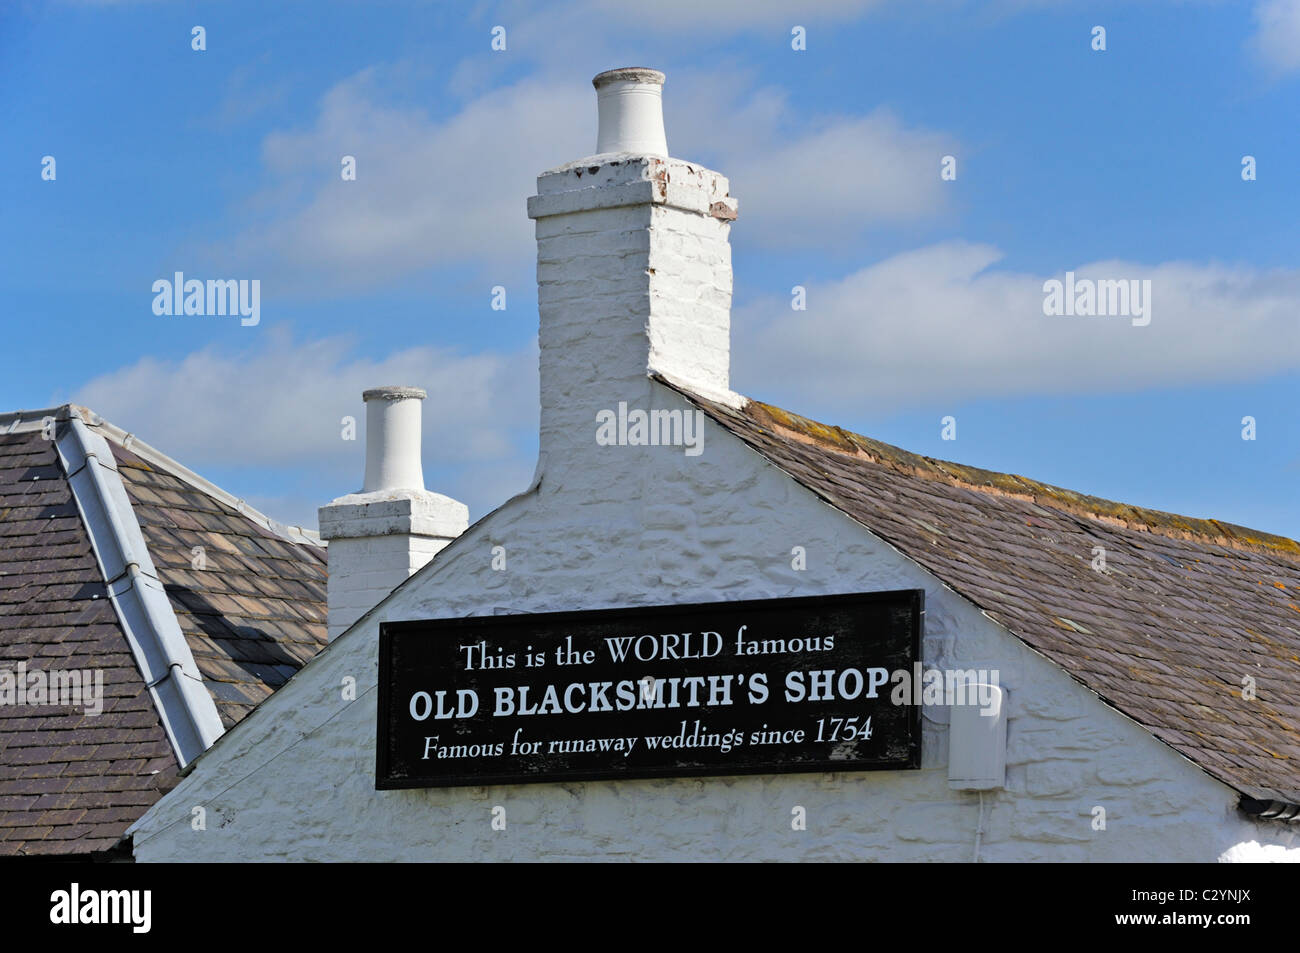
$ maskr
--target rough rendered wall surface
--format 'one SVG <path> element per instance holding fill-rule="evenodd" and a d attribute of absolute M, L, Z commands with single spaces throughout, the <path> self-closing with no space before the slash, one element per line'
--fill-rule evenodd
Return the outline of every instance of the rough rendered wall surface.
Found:
<path fill-rule="evenodd" d="M 138 860 L 362 860 L 695 859 L 971 860 L 978 819 L 977 796 L 948 791 L 946 709 L 925 710 L 922 770 L 390 791 L 374 791 L 376 649 L 379 621 L 485 614 L 789 596 L 920 587 L 926 591 L 925 662 L 943 668 L 997 668 L 1010 695 L 1008 789 L 986 795 L 981 859 L 992 861 L 1214 860 L 1241 842 L 1290 846 L 1293 835 L 1279 824 L 1253 824 L 1236 811 L 1236 795 L 1112 709 L 869 532 L 822 502 L 709 422 L 702 456 L 686 457 L 678 447 L 594 447 L 557 467 L 544 460 L 540 485 L 473 526 L 377 610 L 331 646 L 204 756 L 195 771 L 136 826 L 135 849 Z M 655 407 L 686 408 L 679 395 L 647 381 L 642 395 Z M 796 544 L 807 549 L 807 571 L 792 571 L 790 551 Z M 493 546 L 506 548 L 506 571 L 491 569 Z M 795 805 L 807 810 L 807 830 L 790 828 Z M 506 808 L 506 830 L 492 829 L 492 807 Z M 1107 830 L 1093 831 L 1093 807 L 1105 807 Z M 192 830 L 193 807 L 206 809 L 206 831 Z M 346 678 L 356 678 L 357 700 L 341 699 Z"/>

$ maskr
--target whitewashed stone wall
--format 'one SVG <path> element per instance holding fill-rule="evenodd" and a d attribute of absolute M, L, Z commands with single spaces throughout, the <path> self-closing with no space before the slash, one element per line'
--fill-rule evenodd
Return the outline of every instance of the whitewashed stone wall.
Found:
<path fill-rule="evenodd" d="M 972 859 L 979 807 L 976 795 L 948 791 L 946 709 L 925 710 L 922 770 L 389 791 L 374 791 L 376 650 L 379 621 L 785 596 L 920 587 L 926 591 L 925 661 L 937 667 L 997 668 L 1010 694 L 1008 789 L 986 795 L 982 861 L 1213 861 L 1229 850 L 1239 856 L 1278 855 L 1298 842 L 1284 824 L 1251 822 L 1236 810 L 1237 795 L 1116 712 L 882 541 L 824 503 L 710 422 L 702 456 L 687 458 L 678 447 L 604 447 L 565 467 L 562 484 L 543 460 L 540 485 L 480 521 L 227 735 L 134 828 L 136 857 L 142 861 L 329 860 L 908 860 L 967 861 Z M 686 408 L 679 395 L 647 380 L 641 395 L 655 407 Z M 792 571 L 790 549 L 807 548 L 807 571 Z M 506 571 L 491 570 L 492 547 L 506 547 Z M 791 830 L 793 807 L 807 810 L 807 830 Z M 1093 807 L 1106 808 L 1107 830 L 1092 830 Z M 356 678 L 357 699 L 346 703 L 341 693 L 347 678 Z M 490 826 L 495 805 L 506 809 L 506 830 Z M 193 830 L 194 807 L 206 810 L 206 830 Z"/>
<path fill-rule="evenodd" d="M 350 538 L 339 537 L 329 541 L 329 575 L 333 582 L 329 590 L 328 611 L 328 635 L 331 640 L 337 637 L 362 615 L 385 597 L 399 584 L 423 566 L 440 550 L 447 545 L 448 540 L 432 537 L 391 535 L 385 536 Z"/>

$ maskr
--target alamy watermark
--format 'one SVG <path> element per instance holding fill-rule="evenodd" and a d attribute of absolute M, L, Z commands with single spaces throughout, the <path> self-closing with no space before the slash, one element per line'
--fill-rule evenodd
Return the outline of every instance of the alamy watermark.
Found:
<path fill-rule="evenodd" d="M 49 917 L 51 923 L 57 925 L 128 925 L 136 935 L 150 932 L 151 922 L 152 891 L 148 889 L 102 889 L 82 888 L 78 882 L 72 882 L 67 890 L 54 890 L 50 896 L 51 907 Z"/>
<path fill-rule="evenodd" d="M 82 708 L 87 716 L 98 716 L 103 710 L 103 669 L 76 669 L 28 670 L 27 662 L 18 662 L 14 668 L 0 668 L 0 706 L 15 705 L 48 706 Z"/>
<path fill-rule="evenodd" d="M 852 668 L 788 672 L 780 688 L 786 702 L 811 702 L 871 700 L 888 693 L 890 703 L 895 706 L 979 707 L 983 716 L 995 716 L 1001 708 L 1000 671 L 996 669 L 927 669 L 918 661 L 910 669 Z M 727 675 L 662 678 L 646 675 L 636 682 L 640 687 L 638 708 L 692 707 L 707 695 L 711 703 L 718 701 L 718 692 L 725 693 L 726 704 L 731 702 Z M 765 703 L 771 690 L 765 673 L 752 673 L 749 677 L 750 701 L 756 703 Z M 669 699 L 665 701 L 664 686 L 670 687 Z"/>
<path fill-rule="evenodd" d="M 1132 326 L 1146 326 L 1151 322 L 1152 279 L 1076 279 L 1073 271 L 1066 271 L 1064 283 L 1058 279 L 1050 279 L 1044 282 L 1042 289 L 1044 293 L 1043 314 L 1049 316 L 1111 316 L 1130 317 Z"/>
<path fill-rule="evenodd" d="M 701 410 L 661 409 L 644 410 L 637 408 L 629 410 L 626 401 L 619 401 L 617 410 L 603 409 L 596 413 L 596 443 L 600 446 L 682 446 L 686 456 L 699 456 L 703 449 L 704 414 Z"/>
<path fill-rule="evenodd" d="M 209 279 L 205 282 L 198 279 L 185 279 L 182 272 L 175 272 L 173 280 L 157 279 L 151 287 L 154 294 L 153 313 L 160 316 L 181 315 L 241 315 L 241 326 L 256 326 L 260 321 L 260 279 Z"/>

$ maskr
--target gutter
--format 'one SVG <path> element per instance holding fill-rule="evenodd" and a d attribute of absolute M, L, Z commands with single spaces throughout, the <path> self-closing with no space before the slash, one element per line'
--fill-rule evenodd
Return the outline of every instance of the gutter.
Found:
<path fill-rule="evenodd" d="M 1296 823 L 1300 823 L 1300 805 L 1284 801 L 1254 798 L 1243 795 L 1238 804 L 1239 810 L 1255 819 L 1285 821 Z"/>
<path fill-rule="evenodd" d="M 55 445 L 117 615 L 182 769 L 186 767 L 225 732 L 214 701 L 206 687 L 150 555 L 107 440 L 87 427 L 78 409 L 70 407 L 60 417 Z"/>

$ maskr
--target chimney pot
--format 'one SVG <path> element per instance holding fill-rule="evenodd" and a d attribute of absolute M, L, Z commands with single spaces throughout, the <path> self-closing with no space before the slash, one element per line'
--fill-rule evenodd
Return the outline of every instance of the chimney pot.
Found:
<path fill-rule="evenodd" d="M 427 392 L 416 387 L 392 386 L 365 390 L 362 395 L 367 409 L 366 462 L 364 489 L 339 497 L 319 509 L 320 536 L 328 542 L 328 638 L 334 640 L 468 527 L 468 510 L 464 504 L 424 488 L 420 455 L 421 403 Z"/>
<path fill-rule="evenodd" d="M 666 75 L 659 71 L 638 66 L 604 71 L 591 80 L 597 91 L 599 127 L 596 154 L 632 153 L 668 157 L 662 109 L 662 90 Z"/>
<path fill-rule="evenodd" d="M 390 386 L 370 389 L 362 392 L 367 411 L 366 460 L 363 493 L 391 490 L 424 490 L 421 458 L 421 401 L 428 396 L 426 391 L 416 387 Z"/>

